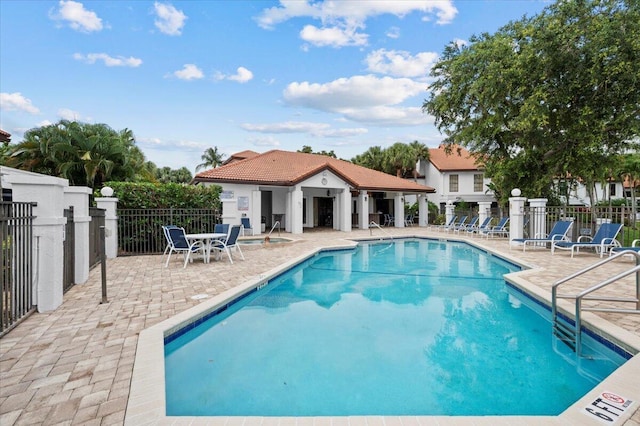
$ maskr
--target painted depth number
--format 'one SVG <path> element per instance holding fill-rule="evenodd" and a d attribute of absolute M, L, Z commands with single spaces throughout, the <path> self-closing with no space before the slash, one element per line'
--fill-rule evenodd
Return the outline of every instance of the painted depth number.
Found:
<path fill-rule="evenodd" d="M 584 407 L 582 412 L 586 415 L 591 416 L 595 416 L 595 418 L 606 424 L 615 424 L 620 417 L 634 402 L 630 400 L 611 392 L 603 392 L 586 407 Z"/>

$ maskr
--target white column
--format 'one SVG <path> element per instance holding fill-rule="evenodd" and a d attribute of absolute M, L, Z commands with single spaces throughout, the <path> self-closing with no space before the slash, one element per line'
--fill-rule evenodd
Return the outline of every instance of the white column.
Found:
<path fill-rule="evenodd" d="M 349 187 L 345 187 L 339 195 L 340 197 L 339 209 L 340 223 L 340 230 L 344 232 L 350 232 L 352 229 L 352 199 L 351 192 Z"/>
<path fill-rule="evenodd" d="M 36 202 L 33 211 L 33 234 L 34 238 L 33 259 L 37 260 L 35 274 L 36 281 L 33 289 L 34 301 L 39 312 L 46 312 L 53 311 L 63 303 L 63 282 L 64 236 L 66 220 L 64 216 L 64 209 L 68 207 L 64 205 L 64 190 L 68 185 L 68 181 L 64 179 L 30 173 L 19 173 L 5 177 L 13 189 L 13 201 L 20 202 Z"/>
<path fill-rule="evenodd" d="M 251 192 L 250 217 L 250 223 L 253 231 L 253 235 L 261 235 L 261 190 L 256 190 Z"/>
<path fill-rule="evenodd" d="M 369 229 L 369 201 L 370 197 L 367 191 L 360 191 L 358 198 L 358 219 L 359 229 Z"/>
<path fill-rule="evenodd" d="M 95 198 L 96 204 L 98 208 L 105 209 L 105 254 L 107 258 L 117 258 L 118 240 L 117 224 L 118 218 L 116 214 L 118 199 L 114 197 L 103 197 L 99 198 Z"/>
<path fill-rule="evenodd" d="M 302 212 L 303 208 L 303 194 L 302 190 L 295 186 L 292 191 L 290 191 L 289 195 L 290 203 L 290 207 L 289 220 L 287 220 L 287 226 L 290 227 L 290 232 L 293 234 L 303 234 L 303 216 Z"/>
<path fill-rule="evenodd" d="M 446 201 L 445 210 L 445 215 L 446 219 L 445 220 L 445 224 L 449 224 L 453 218 L 454 216 L 455 206 L 451 200 Z"/>
<path fill-rule="evenodd" d="M 478 201 L 479 211 L 479 222 L 477 223 L 482 224 L 486 219 L 486 218 L 491 216 L 491 202 L 483 201 L 479 202 Z"/>
<path fill-rule="evenodd" d="M 509 207 L 510 205 L 509 213 L 510 217 L 509 224 L 509 240 L 512 241 L 517 238 L 523 238 L 524 212 L 524 206 L 526 201 L 526 197 L 520 197 L 520 190 L 516 188 L 512 190 L 512 197 L 509 198 Z"/>
<path fill-rule="evenodd" d="M 394 209 L 395 227 L 403 228 L 405 226 L 404 221 L 404 198 L 403 193 L 399 192 L 395 194 L 394 201 Z"/>
<path fill-rule="evenodd" d="M 417 198 L 418 200 L 418 209 L 419 221 L 418 226 L 423 227 L 428 227 L 428 200 L 426 194 L 419 194 Z"/>
<path fill-rule="evenodd" d="M 74 263 L 75 267 L 74 274 L 74 283 L 78 284 L 85 283 L 89 277 L 89 235 L 91 218 L 89 214 L 89 197 L 92 192 L 91 188 L 76 186 L 71 186 L 64 189 L 65 206 L 74 206 L 74 223 L 75 245 L 74 249 L 75 253 Z"/>
<path fill-rule="evenodd" d="M 535 238 L 542 238 L 546 237 L 547 233 L 546 226 L 546 205 L 548 201 L 546 198 L 539 198 L 537 199 L 529 199 L 530 217 L 531 230 L 530 237 Z"/>

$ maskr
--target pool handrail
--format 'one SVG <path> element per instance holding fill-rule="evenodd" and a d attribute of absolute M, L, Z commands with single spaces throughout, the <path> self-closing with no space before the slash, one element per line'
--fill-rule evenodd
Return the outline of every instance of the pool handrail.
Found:
<path fill-rule="evenodd" d="M 579 358 L 581 355 L 582 338 L 581 336 L 582 322 L 581 311 L 604 312 L 624 313 L 631 314 L 640 314 L 640 253 L 633 250 L 626 250 L 620 252 L 555 282 L 552 286 L 552 322 L 554 334 L 562 340 L 566 341 L 559 333 L 570 339 L 575 339 L 575 352 Z M 566 294 L 558 294 L 558 287 L 563 284 L 624 255 L 631 255 L 635 256 L 635 266 L 588 288 L 577 294 L 572 295 Z M 636 293 L 635 298 L 603 297 L 587 296 L 591 293 L 632 274 L 636 273 Z M 575 329 L 573 330 L 558 321 L 557 302 L 558 298 L 567 299 L 575 299 Z M 635 303 L 635 309 L 582 307 L 582 300 L 592 300 L 618 302 Z"/>
<path fill-rule="evenodd" d="M 377 228 L 385 234 L 392 240 L 393 240 L 393 236 L 384 230 L 379 224 L 374 221 L 371 221 L 369 225 L 370 234 L 372 237 L 372 227 L 376 227 Z M 383 239 L 381 236 L 381 240 Z"/>

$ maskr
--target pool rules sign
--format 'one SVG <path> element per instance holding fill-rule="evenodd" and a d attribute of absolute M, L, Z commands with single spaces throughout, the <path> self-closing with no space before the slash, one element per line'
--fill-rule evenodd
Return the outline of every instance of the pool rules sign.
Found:
<path fill-rule="evenodd" d="M 626 412 L 633 403 L 633 401 L 612 392 L 605 392 L 607 391 L 601 393 L 588 405 L 581 410 L 584 414 L 596 419 L 605 424 L 616 424 L 621 415 Z"/>

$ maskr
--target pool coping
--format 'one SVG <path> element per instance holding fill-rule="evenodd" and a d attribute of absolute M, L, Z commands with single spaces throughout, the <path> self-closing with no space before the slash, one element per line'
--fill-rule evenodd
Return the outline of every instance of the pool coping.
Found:
<path fill-rule="evenodd" d="M 640 386 L 636 385 L 640 373 L 640 337 L 621 328 L 590 312 L 585 312 L 583 316 L 584 325 L 637 354 L 558 416 L 378 416 L 276 417 L 212 416 L 166 416 L 165 384 L 164 379 L 164 343 L 166 337 L 227 304 L 239 296 L 260 288 L 268 281 L 296 265 L 324 251 L 353 248 L 361 241 L 374 241 L 370 237 L 342 242 L 311 250 L 245 282 L 172 317 L 142 331 L 139 336 L 124 425 L 163 424 L 224 425 L 314 424 L 319 425 L 363 425 L 398 426 L 435 424 L 442 425 L 511 425 L 515 423 L 534 425 L 568 425 L 603 424 L 598 420 L 588 417 L 583 410 L 604 392 L 612 392 L 634 401 L 634 409 L 627 410 L 611 424 L 622 424 L 632 416 L 640 401 Z M 541 269 L 525 263 L 521 260 L 504 253 L 497 253 L 478 242 L 452 237 L 431 238 L 416 235 L 401 237 L 462 242 L 476 247 L 500 258 L 521 266 L 526 269 L 505 275 L 506 280 L 532 297 L 550 305 L 550 292 L 527 281 L 527 276 Z M 561 299 L 558 305 L 560 312 L 571 312 L 571 304 Z"/>

